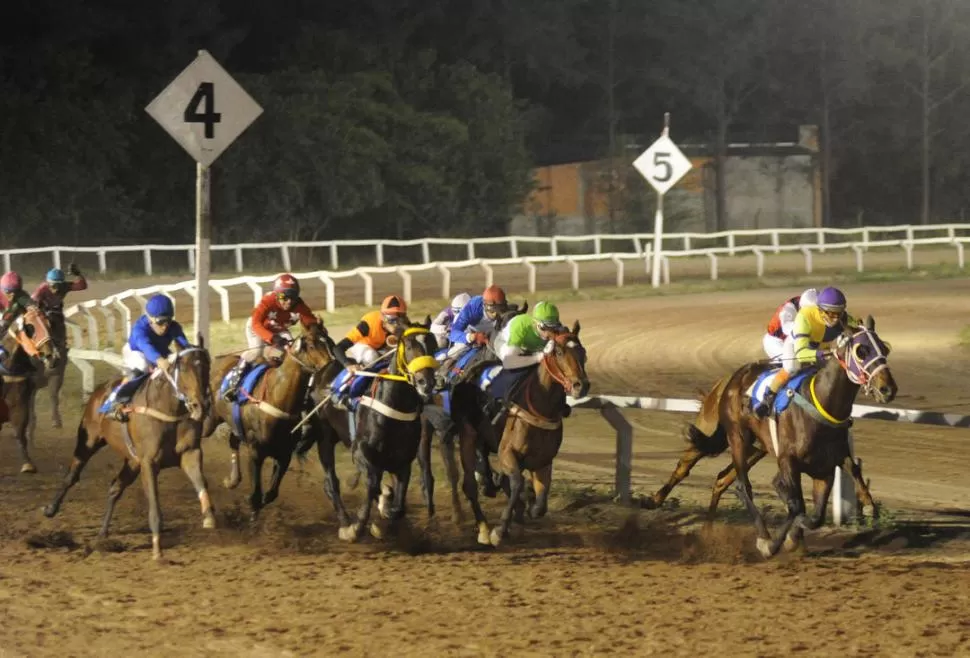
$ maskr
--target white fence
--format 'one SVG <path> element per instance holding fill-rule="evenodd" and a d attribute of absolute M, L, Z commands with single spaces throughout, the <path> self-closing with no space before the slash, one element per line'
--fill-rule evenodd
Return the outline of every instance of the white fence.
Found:
<path fill-rule="evenodd" d="M 377 267 L 385 267 L 386 260 L 432 265 L 447 255 L 452 258 L 461 253 L 469 261 L 477 261 L 486 249 L 491 255 L 496 247 L 506 252 L 499 257 L 517 261 L 523 256 L 544 255 L 554 259 L 569 254 L 599 256 L 610 254 L 643 255 L 652 239 L 652 233 L 541 237 L 531 236 L 509 236 L 486 238 L 428 238 L 412 240 L 341 240 L 310 242 L 249 243 L 211 246 L 214 252 L 233 252 L 235 272 L 242 273 L 246 270 L 245 253 L 259 253 L 277 258 L 282 270 L 292 270 L 292 250 L 318 249 L 326 251 L 331 272 L 341 268 L 341 251 L 354 250 L 354 260 L 360 261 L 362 249 L 373 254 L 363 256 Z M 808 268 L 812 251 L 850 249 L 855 250 L 858 270 L 862 270 L 862 253 L 872 247 L 900 247 L 906 250 L 910 267 L 912 247 L 916 245 L 953 245 L 958 251 L 959 262 L 962 268 L 964 245 L 970 241 L 970 224 L 876 226 L 855 228 L 784 228 L 739 230 L 710 233 L 669 233 L 664 236 L 665 255 L 669 257 L 706 256 L 711 258 L 712 276 L 716 278 L 717 256 L 753 253 L 758 259 L 758 274 L 763 273 L 764 254 L 800 251 L 805 254 Z M 82 247 L 59 246 L 2 250 L 4 270 L 15 269 L 20 258 L 50 253 L 52 266 L 61 268 L 64 255 L 96 254 L 101 274 L 109 272 L 108 254 L 140 254 L 144 273 L 149 276 L 156 273 L 151 254 L 161 252 L 182 252 L 185 256 L 185 270 L 194 271 L 194 245 L 155 245 Z"/>

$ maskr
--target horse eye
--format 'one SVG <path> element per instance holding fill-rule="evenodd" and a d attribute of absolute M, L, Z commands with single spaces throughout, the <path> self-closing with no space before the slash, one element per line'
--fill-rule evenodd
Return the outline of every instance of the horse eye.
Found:
<path fill-rule="evenodd" d="M 860 345 L 857 349 L 857 355 L 862 359 L 867 359 L 871 353 L 871 349 L 866 345 Z"/>

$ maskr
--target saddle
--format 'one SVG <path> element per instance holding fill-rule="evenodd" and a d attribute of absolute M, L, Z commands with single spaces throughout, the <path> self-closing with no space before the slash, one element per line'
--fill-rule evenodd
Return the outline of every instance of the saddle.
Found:
<path fill-rule="evenodd" d="M 369 385 L 373 383 L 374 378 L 365 376 L 354 376 L 345 368 L 333 380 L 330 387 L 332 399 L 336 407 L 352 412 L 356 411 L 360 398 L 366 391 Z M 387 355 L 364 369 L 365 372 L 374 373 L 386 372 L 391 355 Z"/>
<path fill-rule="evenodd" d="M 101 406 L 99 407 L 98 412 L 103 414 L 109 412 L 112 408 L 115 402 L 122 404 L 129 403 L 143 383 L 148 379 L 150 373 L 143 373 L 131 378 L 128 382 L 123 381 L 115 386 L 105 398 Z"/>
<path fill-rule="evenodd" d="M 774 415 L 779 415 L 788 408 L 802 383 L 807 379 L 816 374 L 818 368 L 810 367 L 801 370 L 795 376 L 791 377 L 778 392 L 774 402 L 773 409 Z M 768 387 L 769 382 L 781 368 L 774 368 L 761 374 L 746 392 L 750 399 L 751 410 L 758 406 L 763 399 Z"/>

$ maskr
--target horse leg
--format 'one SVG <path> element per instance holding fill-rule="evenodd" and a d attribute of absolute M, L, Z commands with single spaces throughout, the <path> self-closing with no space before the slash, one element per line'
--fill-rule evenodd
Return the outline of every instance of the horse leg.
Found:
<path fill-rule="evenodd" d="M 237 488 L 241 481 L 240 462 L 239 452 L 241 439 L 232 432 L 229 438 L 229 446 L 231 451 L 230 462 L 230 475 L 222 480 L 225 488 L 230 489 Z"/>
<path fill-rule="evenodd" d="M 459 477 L 457 465 L 454 453 L 454 445 L 455 433 L 452 431 L 448 431 L 441 436 L 440 443 L 440 449 L 447 476 L 449 480 L 451 492 L 452 516 L 454 523 L 461 525 L 464 521 L 464 515 L 458 494 L 459 490 L 458 481 Z"/>
<path fill-rule="evenodd" d="M 531 518 L 542 518 L 547 512 L 548 499 L 553 467 L 551 462 L 550 464 L 533 472 L 532 477 L 533 486 L 535 491 L 535 500 L 530 511 Z"/>
<path fill-rule="evenodd" d="M 430 422 L 422 421 L 422 430 L 421 439 L 418 452 L 418 459 L 421 472 L 422 484 L 422 490 L 429 518 L 433 518 L 435 513 L 434 498 L 434 478 L 431 465 L 431 446 L 434 434 L 434 429 Z"/>
<path fill-rule="evenodd" d="M 51 419 L 52 427 L 56 429 L 62 427 L 62 420 L 59 407 L 59 397 L 63 382 L 67 361 L 67 357 L 60 359 L 58 365 L 54 370 L 48 379 L 48 385 L 51 409 Z"/>
<path fill-rule="evenodd" d="M 459 447 L 463 473 L 462 489 L 471 506 L 478 528 L 478 543 L 484 545 L 491 545 L 489 529 L 485 516 L 478 499 L 478 485 L 475 477 L 478 453 L 474 434 L 463 430 L 460 437 L 460 443 Z"/>
<path fill-rule="evenodd" d="M 104 518 L 98 537 L 103 538 L 107 537 L 110 524 L 116 504 L 125 490 L 133 483 L 139 472 L 139 466 L 134 467 L 126 460 L 122 466 L 118 474 L 112 481 L 109 487 Z"/>
<path fill-rule="evenodd" d="M 251 511 L 250 519 L 253 523 L 257 518 L 262 505 L 263 497 L 261 474 L 263 465 L 265 458 L 259 446 L 255 444 L 248 445 L 249 467 L 249 473 L 251 481 L 252 490 L 249 499 Z"/>
<path fill-rule="evenodd" d="M 712 494 L 707 516 L 708 521 L 712 521 L 716 512 L 720 499 L 725 491 L 733 484 L 736 478 L 736 471 L 733 462 L 717 474 L 712 490 Z M 751 454 L 747 457 L 747 469 L 749 470 L 763 458 L 767 453 L 759 448 L 755 448 L 755 452 Z"/>
<path fill-rule="evenodd" d="M 503 473 L 508 476 L 509 487 L 507 504 L 501 516 L 500 524 L 491 531 L 490 538 L 491 544 L 496 547 L 500 545 L 504 536 L 508 534 L 515 508 L 522 505 L 521 498 L 525 482 L 521 466 L 517 457 L 511 449 L 502 445 L 499 450 L 500 466 Z"/>
<path fill-rule="evenodd" d="M 35 441 L 37 420 L 36 400 L 39 390 L 35 385 L 30 395 L 28 409 L 28 423 L 26 431 L 26 439 L 28 444 L 32 446 L 36 445 Z"/>
<path fill-rule="evenodd" d="M 322 439 L 317 441 L 318 456 L 325 475 L 324 482 L 324 490 L 334 507 L 340 529 L 348 526 L 350 522 L 349 516 L 342 500 L 340 489 L 340 484 L 335 465 L 335 446 L 340 440 L 338 435 L 332 431 L 326 431 Z"/>
<path fill-rule="evenodd" d="M 160 538 L 162 523 L 161 513 L 158 496 L 157 478 L 159 467 L 143 456 L 141 472 L 142 481 L 149 509 L 149 524 L 152 535 L 152 556 L 156 561 L 162 557 Z"/>
<path fill-rule="evenodd" d="M 760 512 L 754 503 L 751 483 L 748 477 L 743 435 L 738 427 L 725 427 L 731 451 L 733 464 L 736 471 L 736 487 L 739 497 L 751 516 L 758 534 L 757 545 L 759 551 L 765 557 L 769 557 L 775 553 L 768 553 L 771 548 L 771 536 Z"/>
<path fill-rule="evenodd" d="M 390 528 L 392 532 L 396 532 L 398 525 L 405 515 L 406 499 L 412 469 L 410 461 L 395 473 L 393 492 L 393 496 L 388 515 L 390 522 Z"/>
<path fill-rule="evenodd" d="M 851 474 L 854 481 L 859 509 L 863 517 L 867 517 L 874 521 L 878 520 L 878 508 L 871 494 L 868 484 L 863 477 L 862 472 L 861 463 L 855 460 L 852 455 L 847 455 L 843 463 L 842 468 Z"/>
<path fill-rule="evenodd" d="M 180 466 L 194 487 L 200 502 L 203 519 L 203 528 L 210 529 L 216 527 L 216 520 L 212 503 L 207 488 L 207 483 L 204 475 L 202 451 L 199 447 L 184 451 L 180 458 Z"/>
<path fill-rule="evenodd" d="M 262 505 L 264 507 L 277 499 L 281 482 L 289 467 L 293 453 L 286 453 L 278 456 L 274 459 L 274 466 L 271 478 L 270 487 L 265 493 L 262 499 Z"/>
<path fill-rule="evenodd" d="M 361 538 L 364 530 L 369 524 L 371 507 L 380 495 L 383 472 L 371 464 L 362 455 L 356 454 L 355 459 L 358 464 L 358 468 L 366 480 L 366 489 L 364 499 L 358 510 L 357 520 L 349 526 L 340 528 L 337 536 L 342 540 L 354 542 Z"/>
<path fill-rule="evenodd" d="M 23 400 L 16 400 L 14 404 L 10 404 L 10 421 L 15 433 L 20 449 L 22 461 L 20 473 L 25 474 L 32 474 L 38 472 L 29 456 L 28 447 L 28 435 L 30 422 L 33 415 L 31 406 L 36 392 L 28 389 L 22 392 Z"/>
<path fill-rule="evenodd" d="M 702 457 L 706 456 L 699 449 L 691 445 L 686 448 L 674 470 L 665 484 L 656 492 L 651 496 L 642 500 L 641 505 L 647 509 L 656 509 L 660 507 L 666 499 L 672 489 L 684 479 L 688 476 L 691 470 Z"/>
<path fill-rule="evenodd" d="M 44 513 L 48 518 L 56 515 L 69 489 L 78 482 L 81 473 L 87 462 L 106 444 L 100 436 L 89 434 L 83 422 L 78 429 L 75 449 L 72 461 L 59 489 L 51 503 L 43 509 Z"/>

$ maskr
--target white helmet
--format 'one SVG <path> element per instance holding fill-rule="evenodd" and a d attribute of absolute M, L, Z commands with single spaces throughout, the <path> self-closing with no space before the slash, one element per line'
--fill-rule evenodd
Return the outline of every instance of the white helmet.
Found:
<path fill-rule="evenodd" d="M 799 300 L 799 308 L 804 308 L 808 306 L 817 306 L 817 290 L 814 288 L 809 288 L 803 292 Z"/>
<path fill-rule="evenodd" d="M 454 315 L 457 316 L 465 305 L 471 300 L 471 296 L 467 293 L 463 292 L 454 297 L 451 302 L 451 308 Z"/>

